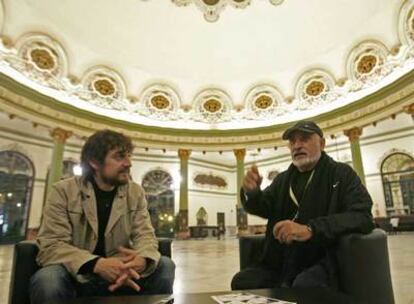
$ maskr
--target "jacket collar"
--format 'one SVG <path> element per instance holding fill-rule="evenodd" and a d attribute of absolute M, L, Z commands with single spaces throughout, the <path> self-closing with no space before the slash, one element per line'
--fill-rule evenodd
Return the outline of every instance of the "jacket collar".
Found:
<path fill-rule="evenodd" d="M 98 235 L 98 227 L 97 206 L 96 198 L 93 186 L 91 182 L 83 177 L 79 177 L 78 181 L 80 188 L 82 204 L 83 209 L 86 217 L 96 236 Z M 128 184 L 118 186 L 116 195 L 115 196 L 112 207 L 111 212 L 105 232 L 105 236 L 110 232 L 122 214 L 125 214 L 127 209 L 127 198 Z"/>
<path fill-rule="evenodd" d="M 116 223 L 122 215 L 126 214 L 127 210 L 127 194 L 128 184 L 124 185 L 119 186 L 113 202 L 111 212 L 105 232 L 105 237 L 109 234 Z"/>

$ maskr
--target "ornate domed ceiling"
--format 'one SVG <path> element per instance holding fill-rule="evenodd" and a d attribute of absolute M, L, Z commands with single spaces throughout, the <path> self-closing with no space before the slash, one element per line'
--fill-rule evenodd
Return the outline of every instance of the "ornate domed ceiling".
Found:
<path fill-rule="evenodd" d="M 62 126 L 80 135 L 87 135 L 95 129 L 110 127 L 124 130 L 136 139 L 153 146 L 224 147 L 272 146 L 280 142 L 280 133 L 286 125 L 300 119 L 315 118 L 329 134 L 341 131 L 345 128 L 369 123 L 401 110 L 413 92 L 414 40 L 414 0 L 337 0 L 283 0 L 144 0 L 102 1 L 3 0 L 1 9 L 0 82 L 1 109 L 45 125 Z"/>

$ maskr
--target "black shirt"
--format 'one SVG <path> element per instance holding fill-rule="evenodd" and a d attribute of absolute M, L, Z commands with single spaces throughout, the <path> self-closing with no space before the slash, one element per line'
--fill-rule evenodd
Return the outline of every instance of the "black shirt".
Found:
<path fill-rule="evenodd" d="M 98 227 L 98 241 L 93 254 L 101 256 L 106 258 L 105 247 L 105 236 L 104 236 L 106 228 L 110 215 L 112 207 L 113 201 L 117 191 L 116 187 L 110 191 L 104 191 L 99 188 L 96 183 L 94 179 L 91 180 L 94 189 L 96 200 L 97 205 Z"/>
<path fill-rule="evenodd" d="M 300 204 L 303 198 L 303 196 L 305 192 L 306 186 L 311 175 L 313 171 L 313 170 L 308 171 L 304 172 L 301 172 L 297 170 L 292 174 L 291 186 L 296 198 Z"/>
<path fill-rule="evenodd" d="M 90 181 L 93 185 L 96 201 L 97 212 L 98 222 L 98 237 L 97 244 L 92 254 L 98 255 L 99 257 L 94 259 L 89 261 L 82 265 L 78 272 L 79 274 L 83 274 L 92 273 L 96 263 L 99 258 L 100 257 L 106 257 L 105 248 L 105 232 L 111 212 L 113 201 L 117 191 L 117 187 L 110 191 L 104 191 L 99 188 L 96 183 L 94 178 L 91 178 Z"/>

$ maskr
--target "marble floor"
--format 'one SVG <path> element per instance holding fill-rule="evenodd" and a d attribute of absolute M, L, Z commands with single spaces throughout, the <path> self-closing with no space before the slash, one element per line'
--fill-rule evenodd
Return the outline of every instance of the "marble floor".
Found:
<path fill-rule="evenodd" d="M 224 240 L 217 240 L 213 239 L 203 240 L 173 241 L 173 258 L 176 264 L 176 280 L 174 288 L 174 293 L 184 293 L 218 291 L 229 290 L 232 276 L 239 269 L 238 244 L 238 240 L 234 238 L 228 238 Z M 404 233 L 396 235 L 390 235 L 389 240 L 390 260 L 396 304 L 414 304 L 414 233 Z M 8 288 L 10 280 L 10 272 L 13 250 L 13 246 L 0 246 L 0 304 L 7 303 L 8 299 Z"/>

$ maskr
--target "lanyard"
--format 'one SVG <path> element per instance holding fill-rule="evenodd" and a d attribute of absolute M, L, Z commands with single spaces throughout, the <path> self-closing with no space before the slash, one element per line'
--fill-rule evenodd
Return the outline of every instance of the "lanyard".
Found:
<path fill-rule="evenodd" d="M 291 184 L 290 183 L 289 193 L 290 197 L 297 207 L 299 208 L 299 203 L 293 191 Z M 303 193 L 302 198 L 305 193 L 313 177 L 315 170 L 313 170 L 306 183 Z"/>

